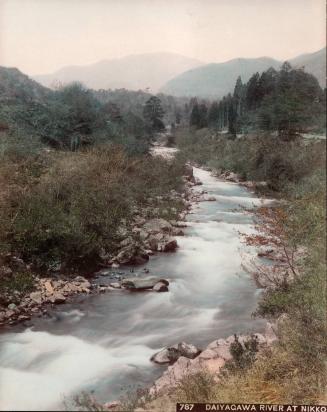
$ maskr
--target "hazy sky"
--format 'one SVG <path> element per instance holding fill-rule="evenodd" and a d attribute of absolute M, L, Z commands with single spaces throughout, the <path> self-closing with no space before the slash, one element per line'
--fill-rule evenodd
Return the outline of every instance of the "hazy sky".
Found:
<path fill-rule="evenodd" d="M 173 52 L 196 58 L 206 62 L 221 62 L 237 57 L 257 57 L 266 55 L 279 59 L 287 59 L 302 53 L 315 51 L 325 46 L 325 0 L 0 0 L 0 65 L 14 66 L 29 74 L 39 74 L 51 72 L 65 65 L 83 65 L 106 59 L 121 57 L 130 54 L 154 52 Z"/>

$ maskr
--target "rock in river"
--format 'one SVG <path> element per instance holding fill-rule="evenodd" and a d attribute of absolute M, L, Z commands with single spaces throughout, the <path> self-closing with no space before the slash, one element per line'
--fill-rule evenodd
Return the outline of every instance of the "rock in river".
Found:
<path fill-rule="evenodd" d="M 166 279 L 162 279 L 154 277 L 149 277 L 145 278 L 134 278 L 124 279 L 122 282 L 122 286 L 128 289 L 133 290 L 141 290 L 152 289 L 156 284 L 161 283 L 167 287 L 169 283 Z"/>
<path fill-rule="evenodd" d="M 172 364 L 176 362 L 180 357 L 184 357 L 189 359 L 193 359 L 198 356 L 202 351 L 193 345 L 183 342 L 181 342 L 176 345 L 169 347 L 165 348 L 158 352 L 153 355 L 150 360 L 155 363 L 162 364 Z"/>
<path fill-rule="evenodd" d="M 159 281 L 161 282 L 156 283 L 153 287 L 153 290 L 157 292 L 166 292 L 168 291 L 168 287 L 166 283 Z"/>

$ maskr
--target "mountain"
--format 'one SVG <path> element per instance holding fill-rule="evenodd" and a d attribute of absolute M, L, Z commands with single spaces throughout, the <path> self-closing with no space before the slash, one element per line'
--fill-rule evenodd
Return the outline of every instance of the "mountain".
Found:
<path fill-rule="evenodd" d="M 290 60 L 291 65 L 297 68 L 304 67 L 305 71 L 314 75 L 318 80 L 322 88 L 326 87 L 326 47 L 313 53 L 304 54 Z"/>
<path fill-rule="evenodd" d="M 0 66 L 0 101 L 6 101 L 18 99 L 25 101 L 32 101 L 41 103 L 45 101 L 49 96 L 51 94 L 51 90 L 41 85 L 34 80 L 30 78 L 16 68 L 12 68 L 4 67 Z"/>
<path fill-rule="evenodd" d="M 74 81 L 79 81 L 89 88 L 98 89 L 115 89 L 124 88 L 132 90 L 137 90 L 149 88 L 151 92 L 157 92 L 167 81 L 181 73 L 203 64 L 203 62 L 172 53 L 151 53 L 149 54 L 130 55 L 119 59 L 106 60 L 93 64 L 85 66 L 67 66 L 51 74 L 33 76 L 34 79 L 44 85 L 50 87 L 57 82 L 64 83 L 68 83 Z"/>
<path fill-rule="evenodd" d="M 224 63 L 211 63 L 188 71 L 179 75 L 173 79 L 167 82 L 165 86 L 161 89 L 162 92 L 176 96 L 198 96 L 210 98 L 214 98 L 221 97 L 233 91 L 237 77 L 240 75 L 243 82 L 247 81 L 253 73 L 265 71 L 270 67 L 279 68 L 280 62 L 271 58 L 265 57 L 251 59 L 239 58 L 228 61 Z"/>
<path fill-rule="evenodd" d="M 270 67 L 277 69 L 281 66 L 282 62 L 267 57 L 249 59 L 243 58 L 234 59 L 223 63 L 212 63 L 187 71 L 168 81 L 161 90 L 164 93 L 170 94 L 174 96 L 197 96 L 211 98 L 219 98 L 233 91 L 237 77 L 240 75 L 243 82 L 247 82 L 253 73 L 265 71 Z M 319 81 L 321 86 L 325 88 L 326 58 L 326 47 L 318 52 L 302 55 L 288 61 L 295 67 L 304 67 L 306 71 L 316 76 Z"/>

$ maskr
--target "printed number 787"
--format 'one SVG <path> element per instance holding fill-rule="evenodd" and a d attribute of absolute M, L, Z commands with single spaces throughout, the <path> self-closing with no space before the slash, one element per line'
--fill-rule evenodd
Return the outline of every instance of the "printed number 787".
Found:
<path fill-rule="evenodd" d="M 193 409 L 194 405 L 195 404 L 179 404 L 179 411 L 183 411 L 183 410 L 187 411 L 191 411 Z"/>

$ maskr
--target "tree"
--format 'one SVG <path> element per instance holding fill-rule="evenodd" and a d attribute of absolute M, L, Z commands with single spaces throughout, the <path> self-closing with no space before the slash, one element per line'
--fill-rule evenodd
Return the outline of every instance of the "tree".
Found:
<path fill-rule="evenodd" d="M 207 127 L 208 124 L 207 117 L 208 110 L 206 105 L 204 102 L 200 104 L 199 109 L 200 120 L 199 125 L 198 127 L 201 128 Z"/>
<path fill-rule="evenodd" d="M 210 107 L 208 113 L 208 123 L 209 127 L 215 128 L 219 128 L 219 116 L 220 112 L 219 111 L 219 107 L 218 102 L 213 102 Z"/>
<path fill-rule="evenodd" d="M 228 132 L 233 136 L 231 137 L 236 137 L 237 127 L 237 103 L 236 103 L 234 98 L 230 95 L 228 97 Z"/>
<path fill-rule="evenodd" d="M 258 72 L 257 71 L 250 79 L 247 84 L 246 93 L 246 101 L 247 109 L 249 110 L 256 109 L 258 105 L 259 97 L 259 80 L 260 76 Z"/>
<path fill-rule="evenodd" d="M 238 116 L 240 116 L 242 114 L 242 110 L 244 93 L 244 89 L 242 81 L 240 75 L 237 79 L 235 86 L 234 91 L 233 97 L 236 104 L 236 111 Z"/>
<path fill-rule="evenodd" d="M 201 120 L 200 112 L 199 110 L 199 106 L 197 101 L 196 98 L 193 102 L 192 108 L 190 116 L 190 125 L 198 128 L 200 124 Z"/>
<path fill-rule="evenodd" d="M 143 111 L 143 115 L 150 128 L 152 132 L 159 132 L 165 130 L 165 128 L 164 124 L 162 120 L 164 115 L 164 111 L 162 107 L 161 100 L 156 96 L 151 96 L 146 102 Z"/>

